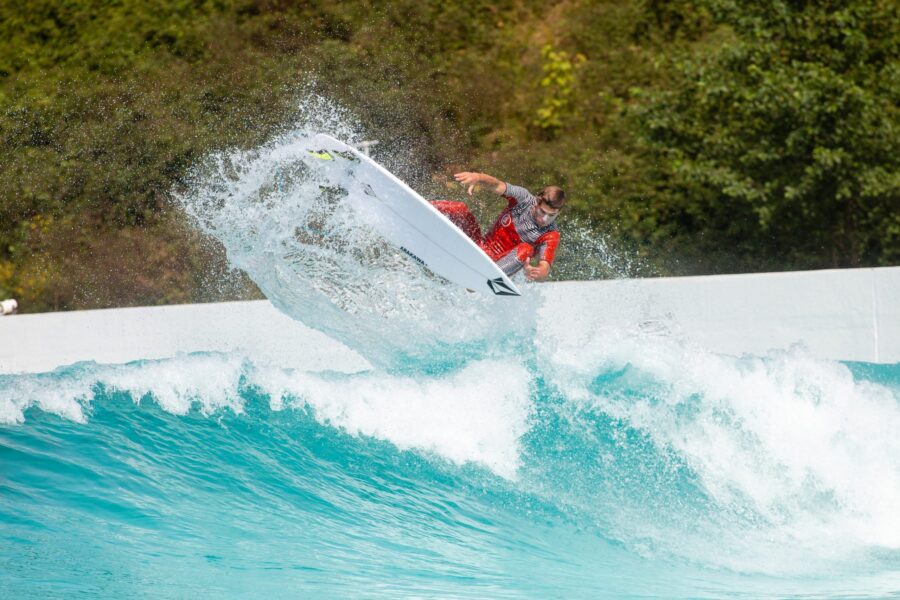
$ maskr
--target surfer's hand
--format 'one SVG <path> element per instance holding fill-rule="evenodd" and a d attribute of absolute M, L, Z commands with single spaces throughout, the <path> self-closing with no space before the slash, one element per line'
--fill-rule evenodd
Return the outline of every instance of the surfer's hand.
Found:
<path fill-rule="evenodd" d="M 542 281 L 549 275 L 550 265 L 548 261 L 541 261 L 538 266 L 532 266 L 528 262 L 524 266 L 525 275 L 528 280 L 535 281 Z"/>
<path fill-rule="evenodd" d="M 481 173 L 467 172 L 462 172 L 454 175 L 455 180 L 465 186 L 469 195 L 472 196 L 476 186 L 481 180 Z"/>
<path fill-rule="evenodd" d="M 506 189 L 506 184 L 492 176 L 483 173 L 471 172 L 461 172 L 454 175 L 454 179 L 466 187 L 469 195 L 473 195 L 477 185 L 481 184 L 498 194 L 504 194 Z"/>

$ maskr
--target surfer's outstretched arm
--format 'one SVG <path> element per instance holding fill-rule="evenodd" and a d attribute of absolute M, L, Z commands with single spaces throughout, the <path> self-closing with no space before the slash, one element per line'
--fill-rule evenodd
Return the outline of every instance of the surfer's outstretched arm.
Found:
<path fill-rule="evenodd" d="M 471 196 L 478 185 L 483 186 L 499 195 L 505 195 L 507 184 L 492 176 L 483 173 L 469 172 L 462 172 L 454 175 L 455 180 L 467 187 L 468 194 Z"/>

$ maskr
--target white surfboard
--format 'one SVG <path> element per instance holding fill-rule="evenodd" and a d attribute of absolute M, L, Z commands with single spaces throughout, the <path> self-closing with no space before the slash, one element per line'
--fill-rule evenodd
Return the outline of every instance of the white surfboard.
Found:
<path fill-rule="evenodd" d="M 519 296 L 520 292 L 503 271 L 467 236 L 445 216 L 402 181 L 372 159 L 346 144 L 326 134 L 316 134 L 308 144 L 305 160 L 334 181 L 334 186 L 357 186 L 362 193 L 353 195 L 355 207 L 385 240 L 434 273 L 454 283 L 477 292 L 488 291 L 499 296 Z"/>

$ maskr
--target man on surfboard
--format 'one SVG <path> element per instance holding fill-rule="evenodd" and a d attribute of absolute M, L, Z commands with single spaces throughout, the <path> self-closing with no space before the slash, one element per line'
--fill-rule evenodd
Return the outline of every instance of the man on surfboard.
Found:
<path fill-rule="evenodd" d="M 508 201 L 508 205 L 500 214 L 487 234 L 483 235 L 477 221 L 464 202 L 446 201 L 432 201 L 433 205 L 456 225 L 479 246 L 510 277 L 524 267 L 525 275 L 529 280 L 538 281 L 547 279 L 560 238 L 555 222 L 566 199 L 564 191 L 557 186 L 548 186 L 535 196 L 524 188 L 503 182 L 485 173 L 462 172 L 454 175 L 455 180 L 467 187 L 469 195 L 480 185 L 502 196 Z M 536 266 L 530 263 L 536 258 Z"/>

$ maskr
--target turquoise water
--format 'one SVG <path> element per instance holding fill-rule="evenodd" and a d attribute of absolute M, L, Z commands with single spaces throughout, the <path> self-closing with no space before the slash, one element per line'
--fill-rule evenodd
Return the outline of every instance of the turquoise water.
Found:
<path fill-rule="evenodd" d="M 312 112 L 333 115 L 255 150 L 214 156 L 195 176 L 179 202 L 196 227 L 224 247 L 233 266 L 247 273 L 280 310 L 365 355 L 372 368 L 355 373 L 276 368 L 243 354 L 195 354 L 122 365 L 76 364 L 45 374 L 0 375 L 0 598 L 283 598 L 424 597 L 433 598 L 900 598 L 900 365 L 848 364 L 816 360 L 801 348 L 738 358 L 717 355 L 681 340 L 674 326 L 644 311 L 644 298 L 621 298 L 634 317 L 591 327 L 564 306 L 542 307 L 535 286 L 525 283 L 515 305 L 448 286 L 378 239 L 347 208 L 346 198 L 362 192 L 351 179 L 333 185 L 301 160 L 311 130 L 351 140 L 357 135 L 342 113 Z M 611 268 L 621 261 L 583 235 L 578 256 Z M 563 224 L 564 240 L 578 235 Z"/>
<path fill-rule="evenodd" d="M 796 352 L 767 358 L 714 359 L 735 381 L 666 381 L 641 361 L 595 371 L 587 379 L 565 375 L 563 387 L 535 365 L 490 359 L 434 375 L 346 374 L 267 369 L 230 355 L 193 355 L 114 367 L 84 363 L 43 375 L 1 376 L 0 478 L 0 596 L 5 598 L 134 597 L 280 598 L 285 597 L 629 597 L 640 598 L 751 597 L 884 597 L 900 594 L 897 423 L 900 418 L 900 365 L 844 365 L 813 361 Z M 716 385 L 779 386 L 784 394 L 748 406 Z M 791 424 L 795 437 L 779 441 L 778 426 L 753 418 L 786 419 L 802 411 L 807 420 Z M 511 379 L 503 394 L 487 396 L 484 377 Z"/>

